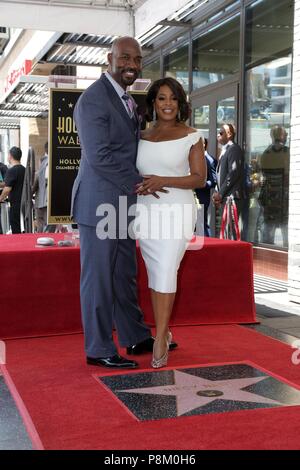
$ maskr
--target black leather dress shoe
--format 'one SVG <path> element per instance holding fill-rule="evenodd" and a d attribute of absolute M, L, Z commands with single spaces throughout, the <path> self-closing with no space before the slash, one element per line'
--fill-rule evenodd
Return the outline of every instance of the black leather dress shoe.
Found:
<path fill-rule="evenodd" d="M 91 365 L 102 366 L 109 368 L 123 369 L 128 368 L 134 368 L 138 367 L 138 363 L 134 361 L 124 358 L 117 354 L 115 355 L 110 357 L 102 358 L 95 358 L 87 357 L 87 364 Z"/>
<path fill-rule="evenodd" d="M 153 351 L 154 337 L 150 337 L 145 340 L 144 341 L 132 346 L 128 347 L 127 348 L 127 354 L 130 355 L 138 355 L 147 352 L 151 352 Z M 169 345 L 169 350 L 172 350 L 178 347 L 178 343 L 172 341 Z"/>

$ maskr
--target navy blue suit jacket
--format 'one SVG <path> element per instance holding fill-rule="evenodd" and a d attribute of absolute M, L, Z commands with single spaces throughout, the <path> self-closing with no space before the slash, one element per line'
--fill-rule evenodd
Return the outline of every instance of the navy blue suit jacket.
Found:
<path fill-rule="evenodd" d="M 217 180 L 216 177 L 216 170 L 217 162 L 212 156 L 207 153 L 206 152 L 205 158 L 206 156 L 207 170 L 207 179 L 206 184 L 204 188 L 199 188 L 195 189 L 197 197 L 200 203 L 209 206 L 211 198 L 211 189 L 215 188 Z"/>
<path fill-rule="evenodd" d="M 74 112 L 74 117 L 79 136 L 81 147 L 81 159 L 79 171 L 73 186 L 71 212 L 77 223 L 95 227 L 100 219 L 96 215 L 97 206 L 104 203 L 109 203 L 117 207 L 118 203 L 118 197 L 122 195 L 128 195 L 128 206 L 136 201 L 135 185 L 143 180 L 138 173 L 136 166 L 137 147 L 139 134 L 138 127 L 138 119 L 131 119 L 114 88 L 106 77 L 103 75 L 82 94 L 77 103 Z"/>

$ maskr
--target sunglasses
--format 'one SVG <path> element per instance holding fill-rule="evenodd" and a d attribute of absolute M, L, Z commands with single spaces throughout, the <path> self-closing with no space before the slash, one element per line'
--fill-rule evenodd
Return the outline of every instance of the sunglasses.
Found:
<path fill-rule="evenodd" d="M 222 130 L 217 133 L 222 136 L 225 132 L 226 131 Z"/>

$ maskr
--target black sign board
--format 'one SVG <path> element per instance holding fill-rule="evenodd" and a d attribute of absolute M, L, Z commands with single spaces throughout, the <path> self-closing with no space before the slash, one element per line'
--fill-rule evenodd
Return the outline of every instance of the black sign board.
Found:
<path fill-rule="evenodd" d="M 78 171 L 80 162 L 81 154 L 79 139 L 73 118 L 74 108 L 83 90 L 71 89 L 51 89 L 50 94 L 49 145 L 49 168 L 48 191 L 48 224 L 70 224 L 73 222 L 70 215 L 72 187 Z M 137 104 L 137 110 L 140 117 L 142 130 L 146 127 L 145 115 L 146 109 L 145 102 L 146 92 L 134 91 L 129 93 L 131 93 Z"/>
<path fill-rule="evenodd" d="M 81 153 L 80 145 L 78 135 L 73 118 L 73 114 L 76 103 L 83 90 L 73 89 L 50 89 L 50 96 L 49 138 L 49 167 L 48 190 L 48 224 L 67 224 L 72 223 L 70 215 L 72 187 L 79 168 Z"/>

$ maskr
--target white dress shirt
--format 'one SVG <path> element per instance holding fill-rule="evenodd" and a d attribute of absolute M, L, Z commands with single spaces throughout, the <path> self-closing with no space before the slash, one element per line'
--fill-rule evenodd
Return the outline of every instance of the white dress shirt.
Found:
<path fill-rule="evenodd" d="M 126 101 L 122 98 L 125 93 L 126 95 L 126 92 L 113 78 L 108 72 L 104 72 L 104 73 L 106 77 L 114 88 L 120 98 L 121 101 L 126 111 L 130 118 L 130 112 L 127 106 Z M 130 99 L 132 99 L 131 97 Z"/>

